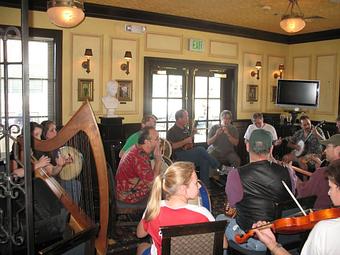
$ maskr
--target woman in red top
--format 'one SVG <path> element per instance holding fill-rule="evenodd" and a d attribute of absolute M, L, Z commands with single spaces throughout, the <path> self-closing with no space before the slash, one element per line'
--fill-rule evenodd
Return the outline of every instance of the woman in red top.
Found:
<path fill-rule="evenodd" d="M 160 227 L 165 226 L 188 224 L 212 221 L 214 221 L 212 214 L 205 208 L 206 207 L 188 204 L 188 200 L 197 198 L 199 190 L 199 185 L 195 169 L 194 164 L 190 162 L 181 162 L 179 161 L 170 166 L 164 173 L 157 176 L 154 182 L 146 210 L 141 221 L 140 222 L 137 227 L 137 237 L 142 238 L 149 234 L 152 237 L 153 245 L 143 243 L 138 248 L 137 254 L 141 254 L 145 255 L 150 254 L 152 255 L 161 254 L 161 246 L 162 238 L 160 230 Z M 166 195 L 162 201 L 162 193 Z"/>

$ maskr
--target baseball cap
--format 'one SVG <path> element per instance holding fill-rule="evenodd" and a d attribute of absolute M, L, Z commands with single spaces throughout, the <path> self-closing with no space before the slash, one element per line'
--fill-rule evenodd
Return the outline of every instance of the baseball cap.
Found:
<path fill-rule="evenodd" d="M 255 129 L 251 134 L 249 140 L 250 149 L 252 152 L 259 153 L 268 153 L 272 145 L 272 134 L 269 132 L 263 129 Z"/>
<path fill-rule="evenodd" d="M 332 144 L 336 146 L 340 146 L 340 134 L 336 134 L 332 136 L 328 139 L 321 141 L 319 142 L 323 145 L 325 145 Z"/>

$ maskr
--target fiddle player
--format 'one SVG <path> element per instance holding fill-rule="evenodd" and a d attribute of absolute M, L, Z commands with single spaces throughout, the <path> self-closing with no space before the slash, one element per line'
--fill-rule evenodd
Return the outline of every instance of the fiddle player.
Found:
<path fill-rule="evenodd" d="M 337 218 L 330 219 L 321 221 L 316 224 L 310 233 L 307 240 L 302 248 L 301 255 L 331 255 L 340 254 L 339 236 L 340 230 L 340 219 L 339 214 Z M 333 204 L 336 208 L 340 206 L 340 161 L 337 161 L 327 167 L 325 173 L 328 179 L 329 190 L 328 193 Z M 284 255 L 291 254 L 279 244 L 270 228 L 263 229 L 259 229 L 255 230 L 257 237 L 266 245 L 273 255 Z M 260 227 L 267 222 L 260 221 L 253 225 L 253 227 Z"/>
<path fill-rule="evenodd" d="M 207 143 L 209 146 L 207 150 L 209 154 L 217 159 L 222 165 L 227 166 L 238 167 L 240 164 L 240 159 L 238 155 L 235 150 L 235 146 L 237 146 L 239 142 L 239 135 L 238 131 L 236 127 L 232 125 L 231 120 L 232 122 L 232 114 L 229 110 L 225 110 L 220 113 L 220 124 L 216 124 L 210 128 L 208 135 Z M 222 171 L 224 170 L 222 166 Z"/>
<path fill-rule="evenodd" d="M 312 174 L 308 180 L 303 182 L 298 179 L 296 185 L 297 193 L 298 197 L 305 197 L 315 195 L 317 196 L 314 206 L 314 208 L 319 209 L 329 208 L 331 205 L 331 201 L 328 195 L 328 183 L 324 175 L 324 173 L 327 167 L 320 167 L 322 161 L 317 157 L 313 157 L 310 159 L 315 161 L 316 169 Z M 326 146 L 325 152 L 327 161 L 331 164 L 336 164 L 334 163 L 340 162 L 340 134 L 336 134 L 326 140 L 320 142 L 321 144 Z"/>
<path fill-rule="evenodd" d="M 187 127 L 189 120 L 188 113 L 186 110 L 182 109 L 175 113 L 175 118 L 176 122 L 167 132 L 167 140 L 171 143 L 173 151 L 174 159 L 177 161 L 189 161 L 194 163 L 199 168 L 200 176 L 200 180 L 208 187 L 210 186 L 209 179 L 209 168 L 217 169 L 219 166 L 219 162 L 213 157 L 209 155 L 204 147 L 200 146 L 193 146 L 193 142 L 190 131 Z"/>
<path fill-rule="evenodd" d="M 226 192 L 229 204 L 237 210 L 236 218 L 232 219 L 226 229 L 226 239 L 235 241 L 234 236 L 237 234 L 243 234 L 245 230 L 250 229 L 253 223 L 265 218 L 268 222 L 274 220 L 275 214 L 275 208 L 272 204 L 287 200 L 291 198 L 280 181 L 284 180 L 291 190 L 293 183 L 292 178 L 288 169 L 271 161 L 271 157 L 273 146 L 271 133 L 263 129 L 256 129 L 250 135 L 248 143 L 246 143 L 246 148 L 249 154 L 250 163 L 237 169 L 231 170 L 228 175 L 226 187 Z M 239 244 L 243 248 L 255 251 L 266 251 L 265 245 L 258 240 L 250 238 L 247 243 Z"/>
<path fill-rule="evenodd" d="M 287 146 L 295 150 L 288 154 L 283 157 L 283 161 L 288 162 L 292 161 L 298 163 L 300 168 L 307 170 L 315 170 L 315 162 L 313 161 L 306 162 L 305 157 L 308 155 L 312 154 L 317 157 L 321 158 L 322 151 L 322 147 L 320 141 L 325 139 L 323 132 L 320 128 L 316 128 L 312 126 L 310 119 L 307 115 L 303 115 L 300 119 L 300 123 L 301 129 L 295 132 L 288 142 Z M 298 143 L 303 140 L 304 144 L 304 150 L 301 155 L 297 157 L 294 152 L 302 149 Z"/>

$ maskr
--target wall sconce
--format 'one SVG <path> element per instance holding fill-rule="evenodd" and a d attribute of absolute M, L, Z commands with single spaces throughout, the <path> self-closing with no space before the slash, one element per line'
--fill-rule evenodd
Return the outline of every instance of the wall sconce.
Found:
<path fill-rule="evenodd" d="M 124 70 L 127 75 L 130 73 L 129 70 L 129 62 L 132 58 L 132 54 L 131 51 L 126 51 L 124 57 L 124 59 L 128 62 L 121 64 L 121 66 L 120 67 L 123 72 Z"/>
<path fill-rule="evenodd" d="M 261 67 L 262 69 L 261 61 L 257 61 L 255 66 L 256 70 L 257 71 L 252 71 L 251 74 L 252 77 L 256 76 L 256 79 L 258 80 L 261 78 L 259 77 L 260 71 Z"/>
<path fill-rule="evenodd" d="M 87 70 L 86 71 L 88 74 L 90 71 L 90 57 L 92 57 L 93 56 L 92 51 L 92 49 L 86 49 L 85 52 L 84 56 L 88 59 L 82 62 L 82 67 Z"/>
<path fill-rule="evenodd" d="M 279 73 L 275 72 L 274 74 L 274 78 L 277 79 L 278 78 L 282 79 L 283 75 L 284 68 L 284 64 L 280 64 L 279 67 Z"/>

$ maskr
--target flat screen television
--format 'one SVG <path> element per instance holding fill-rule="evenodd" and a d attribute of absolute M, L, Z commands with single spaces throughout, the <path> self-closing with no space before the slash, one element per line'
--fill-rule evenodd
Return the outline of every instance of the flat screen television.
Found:
<path fill-rule="evenodd" d="M 320 90 L 320 80 L 287 80 L 279 79 L 277 85 L 277 92 L 276 105 L 283 107 L 292 108 L 317 108 L 319 104 Z"/>

